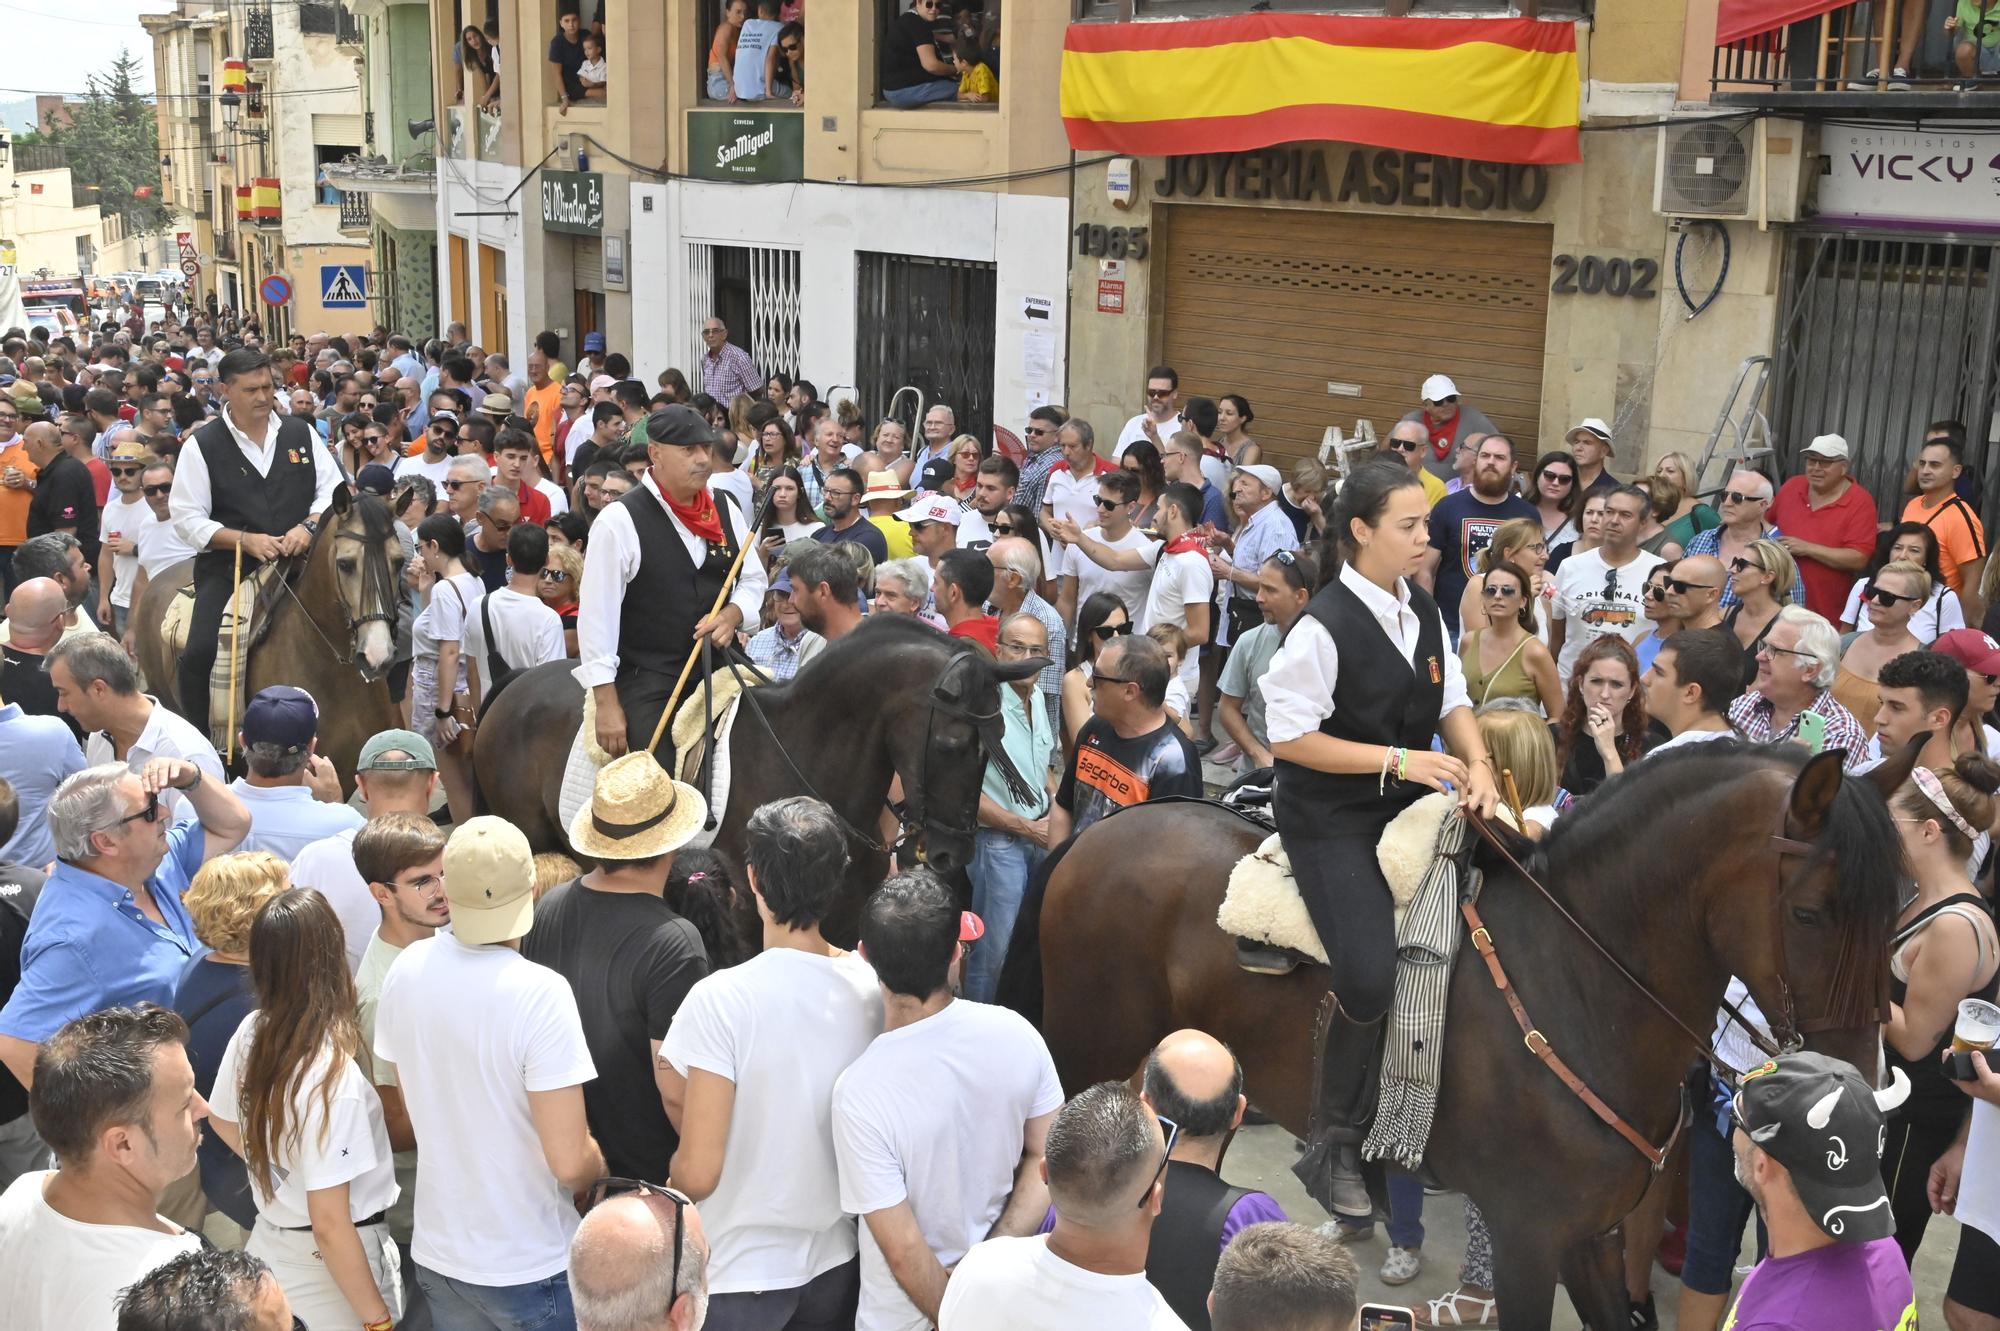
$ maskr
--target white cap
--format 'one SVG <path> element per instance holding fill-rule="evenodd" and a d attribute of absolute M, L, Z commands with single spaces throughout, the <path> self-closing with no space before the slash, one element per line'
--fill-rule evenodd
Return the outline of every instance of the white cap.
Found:
<path fill-rule="evenodd" d="M 1267 464 L 1257 463 L 1237 467 L 1236 472 L 1254 477 L 1263 484 L 1274 494 L 1281 493 L 1282 477 L 1276 468 Z"/>
<path fill-rule="evenodd" d="M 1610 428 L 1601 418 L 1585 418 L 1565 435 L 1565 440 L 1579 432 L 1590 433 L 1603 442 L 1610 443 L 1613 436 Z"/>
<path fill-rule="evenodd" d="M 1814 438 L 1802 452 L 1826 458 L 1845 461 L 1851 459 L 1850 447 L 1845 438 L 1837 434 L 1824 434 Z"/>
<path fill-rule="evenodd" d="M 944 496 L 932 496 L 896 514 L 896 518 L 906 524 L 941 522 L 955 527 L 959 524 L 963 511 L 959 502 Z"/>
<path fill-rule="evenodd" d="M 599 374 L 590 381 L 589 391 L 593 393 L 615 386 L 619 381 L 607 374 Z"/>
<path fill-rule="evenodd" d="M 1421 399 L 1427 402 L 1440 402 L 1446 398 L 1458 396 L 1458 388 L 1448 376 L 1441 374 L 1433 374 L 1424 381 L 1421 392 Z"/>

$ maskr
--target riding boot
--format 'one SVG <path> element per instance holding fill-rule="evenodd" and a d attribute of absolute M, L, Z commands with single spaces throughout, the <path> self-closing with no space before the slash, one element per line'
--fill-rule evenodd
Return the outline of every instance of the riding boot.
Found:
<path fill-rule="evenodd" d="M 1311 1117 L 1306 1151 L 1292 1169 L 1313 1199 L 1335 1215 L 1355 1219 L 1371 1219 L 1375 1209 L 1362 1178 L 1360 1150 L 1377 1103 L 1386 1016 L 1358 1022 L 1342 1009 L 1332 993 L 1322 1001 L 1315 1027 L 1315 1103 Z"/>

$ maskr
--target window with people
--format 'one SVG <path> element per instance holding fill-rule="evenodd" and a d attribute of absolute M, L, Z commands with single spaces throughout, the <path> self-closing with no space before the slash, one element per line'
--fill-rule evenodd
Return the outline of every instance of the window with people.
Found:
<path fill-rule="evenodd" d="M 572 104 L 603 104 L 608 92 L 608 66 L 601 0 L 558 0 L 555 31 L 551 37 L 547 54 L 549 99 L 565 116 Z"/>
<path fill-rule="evenodd" d="M 909 109 L 941 104 L 995 105 L 999 101 L 1000 43 L 1000 12 L 989 0 L 878 0 L 878 73 L 881 101 L 892 108 Z"/>
<path fill-rule="evenodd" d="M 469 13 L 461 15 L 465 20 L 458 25 L 458 35 L 453 47 L 454 81 L 453 103 L 462 105 L 470 98 L 474 106 L 483 110 L 498 111 L 501 97 L 500 73 L 502 56 L 497 12 L 489 12 L 483 21 L 474 21 Z"/>
<path fill-rule="evenodd" d="M 707 40 L 702 86 L 705 101 L 712 104 L 773 103 L 802 107 L 805 94 L 805 29 L 803 0 L 703 0 L 699 14 Z"/>

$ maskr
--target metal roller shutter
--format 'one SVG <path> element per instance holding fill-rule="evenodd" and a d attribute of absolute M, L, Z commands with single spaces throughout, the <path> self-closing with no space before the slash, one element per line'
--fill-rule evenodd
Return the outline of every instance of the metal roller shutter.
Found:
<path fill-rule="evenodd" d="M 1372 419 L 1379 435 L 1418 403 L 1419 385 L 1429 373 L 1448 373 L 1464 394 L 1516 440 L 1517 451 L 1532 460 L 1537 448 L 1552 229 L 1532 224 L 1211 206 L 1155 209 L 1164 233 L 1162 359 L 1179 371 L 1183 396 L 1241 393 L 1257 415 L 1249 430 L 1271 461 L 1315 453 L 1328 424 L 1351 436 L 1358 418 Z"/>
<path fill-rule="evenodd" d="M 581 291 L 603 292 L 604 288 L 602 265 L 602 244 L 600 236 L 573 236 L 572 240 L 572 282 L 574 289 Z"/>

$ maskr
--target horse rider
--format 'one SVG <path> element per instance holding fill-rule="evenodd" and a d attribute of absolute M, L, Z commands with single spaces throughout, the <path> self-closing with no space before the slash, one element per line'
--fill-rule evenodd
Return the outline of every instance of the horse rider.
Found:
<path fill-rule="evenodd" d="M 711 447 L 720 441 L 715 429 L 694 409 L 676 404 L 653 412 L 645 422 L 649 466 L 638 486 L 603 509 L 591 530 L 591 558 L 586 561 L 579 602 L 577 681 L 592 692 L 596 705 L 595 733 L 598 744 L 613 757 L 647 747 L 681 671 L 704 637 L 722 649 L 732 645 L 738 630 L 755 628 L 767 590 L 767 576 L 760 559 L 744 558 L 736 583 L 719 611 L 713 609 L 748 529 L 748 518 L 707 489 Z"/>
<path fill-rule="evenodd" d="M 197 552 L 194 563 L 195 598 L 186 644 L 178 663 L 177 692 L 180 713 L 204 734 L 209 733 L 210 674 L 216 658 L 221 619 L 232 592 L 235 550 L 242 550 L 245 566 L 307 553 L 343 476 L 326 443 L 307 420 L 275 413 L 277 387 L 271 362 L 263 351 L 245 346 L 221 357 L 216 374 L 224 404 L 222 412 L 194 433 L 192 445 L 181 449 L 172 485 L 169 514 L 183 540 Z"/>
<path fill-rule="evenodd" d="M 1451 788 L 1462 804 L 1491 815 L 1497 801 L 1497 777 L 1475 723 L 1461 669 L 1434 601 L 1412 581 L 1428 547 L 1427 503 L 1418 477 L 1394 460 L 1363 465 L 1341 488 L 1327 533 L 1336 547 L 1322 563 L 1322 585 L 1289 632 L 1262 681 L 1271 751 L 1276 759 L 1275 814 L 1298 887 L 1328 957 L 1339 1000 L 1322 1006 L 1318 1035 L 1321 1064 L 1309 1157 L 1297 1167 L 1310 1188 L 1330 1163 L 1332 1209 L 1341 1216 L 1367 1219 L 1374 1211 L 1360 1175 L 1359 1146 L 1372 1113 L 1386 1018 L 1393 996 L 1396 950 L 1393 901 L 1377 859 L 1377 841 L 1395 815 L 1430 791 Z M 1450 753 L 1430 747 L 1441 732 Z"/>

